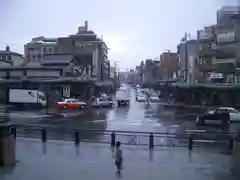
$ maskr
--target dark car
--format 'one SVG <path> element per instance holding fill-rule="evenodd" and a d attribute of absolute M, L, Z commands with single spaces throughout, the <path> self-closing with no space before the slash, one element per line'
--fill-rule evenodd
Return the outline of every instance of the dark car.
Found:
<path fill-rule="evenodd" d="M 228 107 L 221 107 L 213 110 L 209 110 L 202 115 L 198 116 L 196 120 L 197 125 L 214 124 L 216 124 L 221 125 L 222 121 L 222 113 L 224 112 L 228 112 L 230 117 L 230 122 L 240 122 L 240 115 L 239 111 L 235 110 L 234 108 Z"/>

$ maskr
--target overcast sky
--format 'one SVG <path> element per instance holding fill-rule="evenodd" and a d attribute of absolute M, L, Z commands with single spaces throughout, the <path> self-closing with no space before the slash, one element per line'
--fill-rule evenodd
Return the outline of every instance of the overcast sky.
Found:
<path fill-rule="evenodd" d="M 53 37 L 66 36 L 77 32 L 77 26 L 83 25 L 85 20 L 89 20 L 89 27 L 96 32 L 99 36 L 103 35 L 104 40 L 110 48 L 109 57 L 111 61 L 119 61 L 120 67 L 125 68 L 135 67 L 142 60 L 149 58 L 156 58 L 162 52 L 167 50 L 176 51 L 176 46 L 186 31 L 196 35 L 196 31 L 204 26 L 211 25 L 216 22 L 216 12 L 222 5 L 235 4 L 237 0 L 143 0 L 52 0 L 0 0 L 0 15 L 1 19 L 0 34 L 0 49 L 4 48 L 6 44 L 10 45 L 14 51 L 23 53 L 23 44 L 30 41 L 32 37 L 39 36 Z"/>

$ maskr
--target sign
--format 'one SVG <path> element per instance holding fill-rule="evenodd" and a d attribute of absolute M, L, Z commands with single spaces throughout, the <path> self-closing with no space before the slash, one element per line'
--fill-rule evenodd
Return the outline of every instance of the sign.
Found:
<path fill-rule="evenodd" d="M 69 98 L 70 96 L 70 86 L 63 86 L 63 97 L 65 97 Z"/>

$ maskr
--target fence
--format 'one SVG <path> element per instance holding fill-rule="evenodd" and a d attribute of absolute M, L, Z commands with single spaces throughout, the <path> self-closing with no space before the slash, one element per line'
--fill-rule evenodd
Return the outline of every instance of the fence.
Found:
<path fill-rule="evenodd" d="M 235 138 L 235 134 L 221 133 L 207 133 L 203 132 L 185 133 L 170 133 L 148 132 L 120 131 L 101 130 L 89 129 L 69 129 L 46 127 L 13 125 L 15 126 L 10 126 L 10 131 L 15 137 L 23 137 L 38 138 L 42 140 L 42 142 L 47 142 L 48 139 L 52 139 L 67 140 L 74 141 L 77 146 L 82 142 L 88 142 L 107 143 L 111 145 L 111 146 L 115 146 L 116 141 L 120 141 L 122 144 L 129 145 L 140 145 L 147 146 L 151 149 L 157 146 L 175 146 L 188 147 L 189 150 L 192 150 L 194 146 L 203 146 L 203 144 L 211 144 L 215 146 L 218 145 L 226 147 L 230 150 L 234 149 L 233 148 L 233 142 Z"/>

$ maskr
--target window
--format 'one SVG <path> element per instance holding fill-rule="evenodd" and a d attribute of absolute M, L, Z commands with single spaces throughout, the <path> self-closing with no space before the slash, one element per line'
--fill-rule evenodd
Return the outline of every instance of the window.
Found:
<path fill-rule="evenodd" d="M 227 111 L 229 113 L 240 113 L 238 111 L 234 109 L 229 109 L 231 108 L 227 109 L 229 108 L 220 108 L 222 109 L 217 109 L 217 111 L 215 112 L 221 113 Z"/>
<path fill-rule="evenodd" d="M 12 55 L 8 56 L 8 60 L 11 61 L 11 56 Z"/>
<path fill-rule="evenodd" d="M 233 109 L 228 109 L 228 112 L 231 113 L 239 113 L 237 110 Z"/>
<path fill-rule="evenodd" d="M 47 53 L 46 47 L 44 47 L 43 50 L 44 54 Z"/>
<path fill-rule="evenodd" d="M 49 53 L 52 53 L 52 48 L 49 48 Z"/>
<path fill-rule="evenodd" d="M 43 95 L 39 94 L 38 95 L 38 99 L 42 100 L 43 101 L 47 100 L 46 99 Z"/>

